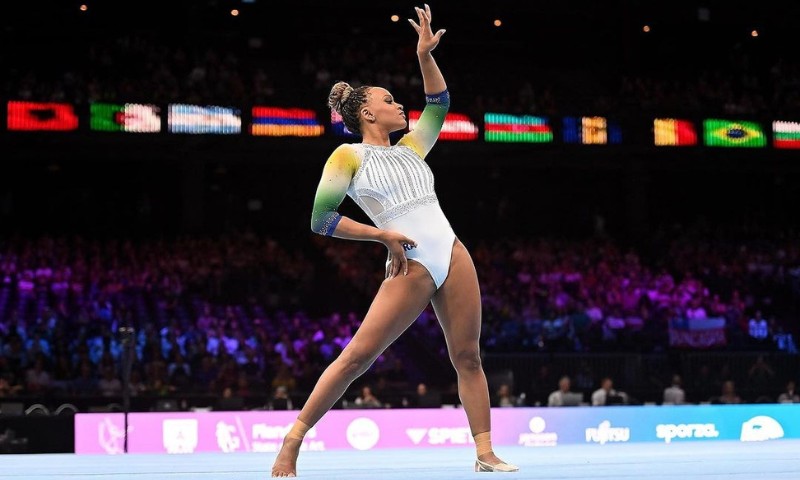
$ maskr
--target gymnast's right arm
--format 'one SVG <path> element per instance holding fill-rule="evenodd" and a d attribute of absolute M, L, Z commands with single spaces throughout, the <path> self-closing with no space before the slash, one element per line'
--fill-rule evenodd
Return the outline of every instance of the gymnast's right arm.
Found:
<path fill-rule="evenodd" d="M 316 193 L 311 216 L 311 230 L 317 234 L 347 239 L 381 241 L 383 231 L 373 226 L 360 223 L 339 214 L 337 210 L 345 196 L 351 180 L 358 168 L 360 160 L 351 145 L 344 144 L 336 148 L 329 158 L 324 167 Z"/>
<path fill-rule="evenodd" d="M 416 242 L 398 232 L 379 229 L 373 226 L 361 223 L 339 214 L 337 210 L 344 198 L 351 181 L 360 164 L 360 159 L 351 145 L 343 144 L 332 153 L 325 166 L 316 192 L 311 219 L 311 230 L 317 234 L 346 239 L 376 241 L 385 245 L 392 254 L 392 261 L 391 272 L 392 276 L 399 274 L 401 270 L 407 273 L 407 260 L 405 256 L 404 244 L 416 246 Z"/>

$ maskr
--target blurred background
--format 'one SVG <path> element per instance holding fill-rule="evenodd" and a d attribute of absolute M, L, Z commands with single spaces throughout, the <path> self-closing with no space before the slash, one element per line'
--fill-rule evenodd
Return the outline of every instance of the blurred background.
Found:
<path fill-rule="evenodd" d="M 122 327 L 135 328 L 131 409 L 299 409 L 321 371 L 352 337 L 382 279 L 385 249 L 377 244 L 320 237 L 309 231 L 310 211 L 321 169 L 331 151 L 342 142 L 357 142 L 325 108 L 328 92 L 335 81 L 385 86 L 409 112 L 425 106 L 412 30 L 414 2 L 274 2 L 263 0 L 168 1 L 42 1 L 5 4 L 0 36 L 0 401 L 23 409 L 95 411 L 121 409 Z M 800 305 L 800 59 L 795 40 L 798 5 L 766 1 L 741 5 L 718 1 L 494 2 L 431 2 L 434 29 L 448 29 L 435 53 L 453 98 L 448 125 L 428 159 L 444 211 L 476 262 L 483 295 L 482 345 L 494 406 L 545 405 L 565 375 L 586 404 L 608 376 L 624 403 L 661 403 L 676 377 L 688 403 L 774 402 L 797 399 L 787 382 L 800 380 L 796 343 Z M 458 404 L 455 379 L 435 317 L 429 309 L 345 396 L 340 407 Z M 370 220 L 347 198 L 339 211 L 365 223 Z"/>

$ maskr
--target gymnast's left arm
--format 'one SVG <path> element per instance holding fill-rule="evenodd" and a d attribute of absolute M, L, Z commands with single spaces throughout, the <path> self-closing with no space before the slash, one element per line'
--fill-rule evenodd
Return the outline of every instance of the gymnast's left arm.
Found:
<path fill-rule="evenodd" d="M 438 44 L 445 30 L 439 30 L 436 34 L 432 34 L 430 8 L 426 5 L 425 9 L 416 8 L 420 23 L 418 25 L 409 18 L 409 22 L 419 34 L 417 53 L 423 79 L 424 90 L 426 97 L 426 105 L 414 129 L 403 137 L 397 144 L 406 145 L 416 152 L 421 158 L 425 158 L 435 144 L 445 120 L 446 113 L 449 109 L 449 94 L 446 83 L 440 70 L 431 53 Z"/>

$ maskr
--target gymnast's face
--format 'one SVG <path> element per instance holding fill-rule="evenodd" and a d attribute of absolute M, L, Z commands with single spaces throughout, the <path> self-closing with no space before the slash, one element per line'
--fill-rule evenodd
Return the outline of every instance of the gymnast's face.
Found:
<path fill-rule="evenodd" d="M 407 124 L 406 117 L 402 105 L 396 102 L 389 91 L 380 87 L 371 87 L 368 91 L 366 104 L 362 105 L 361 113 L 367 123 L 374 123 L 385 128 L 391 133 L 405 128 Z"/>

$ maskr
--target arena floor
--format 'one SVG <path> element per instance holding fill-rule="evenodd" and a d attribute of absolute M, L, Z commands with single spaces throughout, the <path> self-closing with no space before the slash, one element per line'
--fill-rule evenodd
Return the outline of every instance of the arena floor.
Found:
<path fill-rule="evenodd" d="M 534 449 L 519 447 L 499 448 L 501 457 L 519 464 L 521 472 L 501 475 L 510 478 L 546 480 L 551 479 L 621 478 L 640 479 L 800 479 L 800 440 L 783 440 L 763 443 L 747 443 L 720 441 L 664 444 L 646 443 L 619 445 L 572 445 Z M 241 453 L 229 454 L 197 454 L 188 455 L 155 455 L 135 454 L 112 456 L 57 454 L 6 455 L 2 457 L 2 478 L 31 480 L 56 479 L 93 479 L 178 480 L 211 479 L 261 480 L 269 477 L 269 471 L 274 454 Z M 300 478 L 327 479 L 378 479 L 382 480 L 435 479 L 450 480 L 486 476 L 472 471 L 473 449 L 453 448 L 401 450 L 303 452 L 298 466 Z"/>

